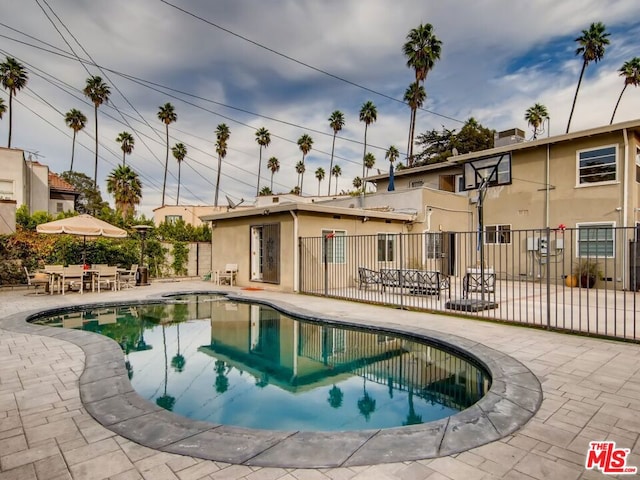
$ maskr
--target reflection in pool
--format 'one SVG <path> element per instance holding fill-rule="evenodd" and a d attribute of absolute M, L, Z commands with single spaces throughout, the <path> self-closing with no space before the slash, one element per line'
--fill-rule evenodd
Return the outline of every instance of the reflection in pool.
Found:
<path fill-rule="evenodd" d="M 94 331 L 111 337 L 121 345 L 132 386 L 139 394 L 162 407 L 193 419 L 229 425 L 276 430 L 352 430 L 385 428 L 422 423 L 447 417 L 477 402 L 490 387 L 490 379 L 485 370 L 460 357 L 414 338 L 293 319 L 265 305 L 232 302 L 216 295 L 174 296 L 169 303 L 93 308 L 38 319 L 35 323 Z"/>

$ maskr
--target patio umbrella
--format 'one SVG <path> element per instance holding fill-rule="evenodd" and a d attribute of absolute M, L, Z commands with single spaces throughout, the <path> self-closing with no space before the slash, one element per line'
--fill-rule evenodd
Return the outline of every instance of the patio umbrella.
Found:
<path fill-rule="evenodd" d="M 390 165 L 389 177 L 388 190 L 389 191 L 393 191 L 395 190 L 394 179 L 394 168 L 392 162 Z"/>
<path fill-rule="evenodd" d="M 82 214 L 77 216 L 62 219 L 38 225 L 35 230 L 39 233 L 56 234 L 68 234 L 72 235 L 83 236 L 83 264 L 86 264 L 86 238 L 101 236 L 115 238 L 122 238 L 127 237 L 127 231 L 87 214 Z"/>

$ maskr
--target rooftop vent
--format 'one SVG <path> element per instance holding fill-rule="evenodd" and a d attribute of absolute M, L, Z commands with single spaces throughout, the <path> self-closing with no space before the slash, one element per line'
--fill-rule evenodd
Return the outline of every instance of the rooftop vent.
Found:
<path fill-rule="evenodd" d="M 508 145 L 520 143 L 525 141 L 525 133 L 523 130 L 516 128 L 505 130 L 494 134 L 494 147 L 500 147 Z"/>

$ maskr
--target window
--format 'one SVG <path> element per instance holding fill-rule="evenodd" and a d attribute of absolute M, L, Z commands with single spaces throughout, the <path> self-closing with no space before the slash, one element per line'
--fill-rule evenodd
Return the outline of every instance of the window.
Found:
<path fill-rule="evenodd" d="M 265 224 L 261 225 L 255 225 L 250 227 L 251 260 L 251 280 L 277 284 L 280 284 L 280 224 Z"/>
<path fill-rule="evenodd" d="M 424 181 L 422 180 L 417 180 L 415 181 L 411 181 L 410 184 L 410 188 L 414 188 L 421 187 L 424 185 Z"/>
<path fill-rule="evenodd" d="M 485 227 L 485 244 L 511 244 L 511 225 L 489 225 Z"/>
<path fill-rule="evenodd" d="M 455 192 L 458 193 L 465 193 L 464 182 L 464 178 L 462 174 L 455 176 Z"/>
<path fill-rule="evenodd" d="M 165 218 L 165 223 L 175 223 L 180 220 L 182 220 L 182 216 L 180 215 L 166 215 Z"/>
<path fill-rule="evenodd" d="M 609 222 L 607 223 L 599 223 L 577 224 L 578 231 L 577 234 L 577 253 L 578 257 L 596 257 L 615 258 L 615 223 Z"/>
<path fill-rule="evenodd" d="M 14 186 L 12 180 L 0 180 L 0 199 L 6 199 L 10 200 L 14 198 Z"/>
<path fill-rule="evenodd" d="M 394 260 L 394 252 L 395 248 L 396 234 L 391 234 L 383 233 L 378 235 L 378 262 L 390 262 Z"/>
<path fill-rule="evenodd" d="M 615 181 L 617 168 L 617 146 L 610 146 L 597 149 L 580 151 L 578 153 L 578 185 L 584 185 L 598 183 Z"/>
<path fill-rule="evenodd" d="M 56 212 L 58 213 L 63 212 L 63 203 L 61 202 L 56 202 Z"/>
<path fill-rule="evenodd" d="M 325 253 L 325 244 L 326 246 L 326 257 L 328 263 L 340 264 L 345 263 L 346 241 L 346 231 L 326 229 L 322 229 L 323 245 L 323 260 Z M 324 240 L 326 237 L 326 243 Z"/>
<path fill-rule="evenodd" d="M 434 259 L 441 258 L 442 248 L 441 240 L 443 236 L 439 233 L 433 233 L 425 232 L 425 259 Z"/>

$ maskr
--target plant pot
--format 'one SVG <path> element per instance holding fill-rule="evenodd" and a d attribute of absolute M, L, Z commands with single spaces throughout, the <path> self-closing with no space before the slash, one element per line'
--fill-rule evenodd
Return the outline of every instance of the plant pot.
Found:
<path fill-rule="evenodd" d="M 572 288 L 577 286 L 578 284 L 578 278 L 574 275 L 567 275 L 565 278 L 565 285 L 568 287 Z"/>
<path fill-rule="evenodd" d="M 583 288 L 592 288 L 595 286 L 596 280 L 596 276 L 582 275 L 580 278 L 580 286 Z"/>

